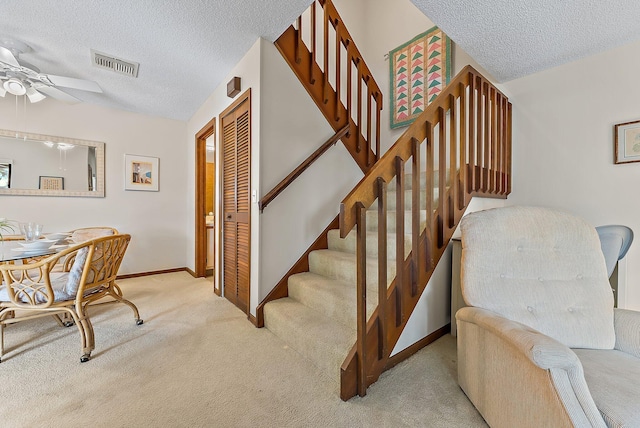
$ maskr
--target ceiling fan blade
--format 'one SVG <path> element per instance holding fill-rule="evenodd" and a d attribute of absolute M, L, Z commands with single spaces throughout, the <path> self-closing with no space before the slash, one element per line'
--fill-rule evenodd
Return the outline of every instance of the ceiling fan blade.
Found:
<path fill-rule="evenodd" d="M 54 75 L 45 75 L 52 84 L 56 86 L 69 88 L 76 89 L 93 92 L 102 93 L 103 91 L 97 83 L 93 81 L 81 79 L 67 77 Z"/>
<path fill-rule="evenodd" d="M 43 84 L 39 85 L 33 85 L 34 89 L 52 98 L 65 102 L 73 104 L 81 102 L 79 99 L 57 88 L 48 86 Z"/>
<path fill-rule="evenodd" d="M 0 46 L 0 61 L 15 67 L 20 67 L 20 65 L 15 57 L 12 52 L 8 49 L 4 47 Z"/>

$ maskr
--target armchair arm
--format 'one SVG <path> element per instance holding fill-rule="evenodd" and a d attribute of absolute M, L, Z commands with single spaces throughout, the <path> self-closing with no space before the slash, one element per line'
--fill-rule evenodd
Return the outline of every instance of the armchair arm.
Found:
<path fill-rule="evenodd" d="M 616 339 L 615 349 L 622 351 L 640 358 L 640 312 L 616 308 L 614 310 L 614 323 Z"/>
<path fill-rule="evenodd" d="M 570 348 L 554 339 L 539 332 L 523 324 L 502 317 L 490 311 L 479 308 L 462 308 L 456 315 L 457 319 L 475 324 L 499 337 L 514 347 L 538 367 L 545 370 L 556 369 L 570 370 L 580 364 L 578 357 Z"/>
<path fill-rule="evenodd" d="M 582 364 L 575 353 L 564 344 L 525 325 L 505 318 L 491 311 L 474 307 L 467 307 L 459 310 L 456 315 L 458 326 L 458 373 L 460 385 L 490 426 L 556 426 L 602 427 L 606 426 L 592 398 L 585 380 Z M 512 403 L 505 407 L 502 403 Z"/>

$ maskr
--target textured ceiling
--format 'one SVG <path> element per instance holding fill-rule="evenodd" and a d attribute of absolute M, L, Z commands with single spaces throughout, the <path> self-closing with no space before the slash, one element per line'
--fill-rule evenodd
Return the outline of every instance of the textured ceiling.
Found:
<path fill-rule="evenodd" d="M 309 0 L 106 0 L 14 0 L 0 2 L 0 35 L 18 39 L 30 45 L 34 50 L 20 58 L 40 68 L 42 73 L 53 74 L 97 81 L 105 93 L 97 94 L 74 90 L 64 90 L 84 101 L 110 107 L 181 120 L 189 119 L 260 36 L 273 41 L 311 4 Z M 140 63 L 138 79 L 91 66 L 90 49 Z M 10 102 L 9 96 L 0 102 Z"/>
<path fill-rule="evenodd" d="M 274 41 L 312 1 L 306 0 L 62 0 L 0 0 L 0 34 L 21 40 L 32 46 L 33 52 L 22 55 L 24 60 L 40 68 L 41 72 L 97 81 L 104 90 L 103 95 L 73 90 L 68 92 L 86 102 L 152 115 L 182 120 L 188 120 L 260 36 Z M 410 0 L 497 79 L 503 82 L 640 39 L 640 0 Z M 91 66 L 90 49 L 140 63 L 139 78 L 132 78 Z M 0 102 L 11 102 L 10 96 Z"/>
<path fill-rule="evenodd" d="M 635 0 L 416 0 L 411 0 L 417 7 L 447 34 L 457 44 L 498 80 L 504 82 L 594 54 L 640 39 L 640 1 Z"/>

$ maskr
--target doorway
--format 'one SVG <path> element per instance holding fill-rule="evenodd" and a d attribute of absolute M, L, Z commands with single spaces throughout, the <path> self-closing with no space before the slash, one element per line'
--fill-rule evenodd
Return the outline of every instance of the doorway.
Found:
<path fill-rule="evenodd" d="M 217 257 L 216 252 L 216 215 L 217 186 L 215 185 L 216 167 L 216 118 L 212 118 L 196 135 L 196 163 L 195 198 L 196 202 L 195 211 L 195 277 L 202 277 L 214 274 Z M 214 281 L 214 291 L 221 296 L 220 281 Z"/>

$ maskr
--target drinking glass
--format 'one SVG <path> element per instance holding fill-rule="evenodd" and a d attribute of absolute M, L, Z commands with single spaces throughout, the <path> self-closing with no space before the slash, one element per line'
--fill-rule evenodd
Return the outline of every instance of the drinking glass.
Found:
<path fill-rule="evenodd" d="M 26 241 L 29 242 L 34 241 L 40 238 L 42 231 L 43 226 L 40 224 L 32 222 L 23 223 L 19 225 Z"/>

